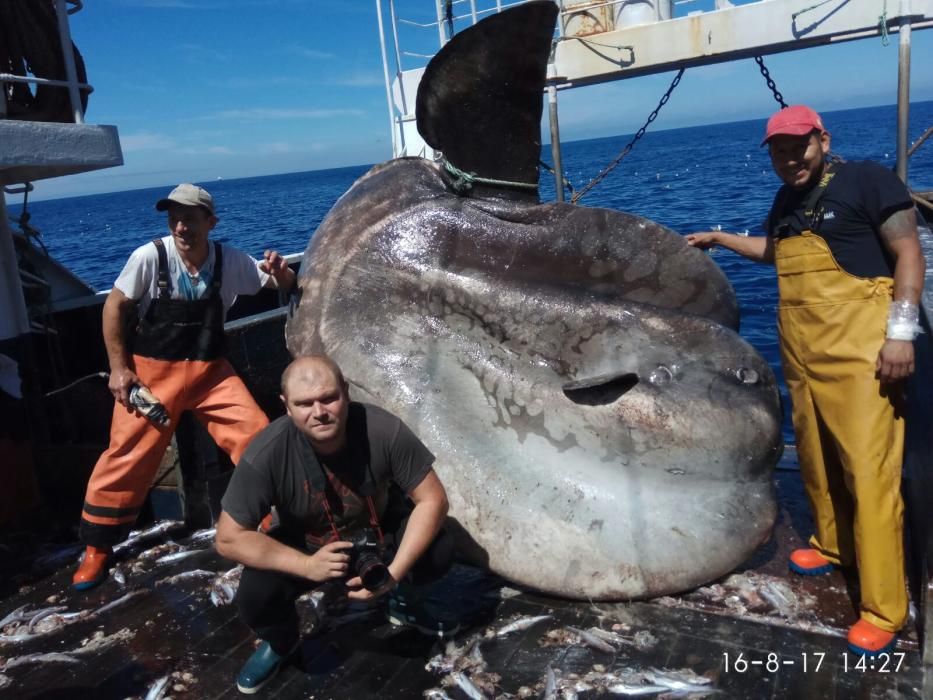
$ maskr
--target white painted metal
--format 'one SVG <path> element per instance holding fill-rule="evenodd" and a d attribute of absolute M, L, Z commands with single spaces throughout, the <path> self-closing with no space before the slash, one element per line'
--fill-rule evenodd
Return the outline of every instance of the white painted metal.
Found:
<path fill-rule="evenodd" d="M 9 120 L 0 120 L 0 185 L 20 183 L 122 165 L 123 159 L 116 127 L 112 126 L 81 124 L 70 124 Z"/>
<path fill-rule="evenodd" d="M 565 78 L 564 88 L 622 79 L 694 66 L 800 49 L 879 34 L 879 4 L 865 0 L 854 0 L 823 5 L 794 17 L 801 8 L 801 0 L 764 0 L 710 12 L 692 14 L 685 17 L 606 32 L 594 37 L 563 37 L 558 41 L 555 52 L 555 62 L 558 74 Z M 933 27 L 933 0 L 913 0 L 909 18 L 915 28 Z M 892 2 L 887 20 L 896 27 L 902 15 Z"/>
<path fill-rule="evenodd" d="M 84 113 L 82 109 L 71 37 L 68 16 L 67 4 L 66 0 L 56 0 L 56 7 L 61 45 L 73 115 L 75 124 L 84 124 Z"/>
<path fill-rule="evenodd" d="M 560 4 L 562 8 L 560 26 L 562 36 L 585 36 L 602 33 L 632 26 L 666 20 L 672 18 L 673 10 L 671 0 L 563 0 Z"/>
<path fill-rule="evenodd" d="M 66 80 L 60 80 L 40 78 L 32 76 L 23 76 L 7 73 L 0 73 L 0 83 L 22 83 L 66 87 L 71 87 L 72 84 Z M 75 83 L 77 89 L 85 89 L 89 92 L 93 92 L 93 88 L 87 83 Z"/>
<path fill-rule="evenodd" d="M 447 41 L 447 39 L 444 28 L 444 12 L 441 4 L 442 0 L 436 0 L 435 5 L 436 9 L 438 36 L 439 34 L 439 46 L 442 47 Z"/>
<path fill-rule="evenodd" d="M 381 0 L 376 0 L 376 6 L 378 26 L 380 41 L 380 49 L 383 67 L 384 81 L 389 112 L 390 120 L 390 132 L 392 136 L 392 141 L 393 153 L 396 153 L 404 149 L 404 141 L 399 143 L 400 132 L 395 129 L 392 105 L 392 93 L 390 85 L 389 73 L 384 29 L 383 18 L 383 13 Z"/>
<path fill-rule="evenodd" d="M 911 0 L 910 8 L 866 0 L 839 0 L 807 9 L 804 0 L 764 0 L 734 6 L 727 0 L 717 1 L 715 11 L 693 13 L 685 17 L 620 28 L 615 22 L 625 20 L 625 8 L 632 0 L 608 0 L 604 2 L 567 2 L 556 32 L 554 66 L 561 81 L 557 88 L 563 89 L 663 72 L 681 68 L 765 55 L 879 35 L 879 12 L 886 9 L 888 30 L 893 33 L 905 25 L 908 31 L 933 27 L 933 0 Z M 414 100 L 423 65 L 405 69 L 401 66 L 401 56 L 413 58 L 417 56 L 400 50 L 396 23 L 438 31 L 439 48 L 447 42 L 441 0 L 434 0 L 437 22 L 423 25 L 392 16 L 394 38 L 399 59 L 399 69 L 393 82 L 394 103 L 390 108 L 396 143 L 393 156 L 408 155 L 420 152 L 426 147 L 409 121 L 414 121 Z M 568 36 L 567 25 L 572 15 L 584 4 L 588 7 L 620 8 L 609 18 L 615 28 L 611 31 L 589 36 Z M 479 17 L 519 3 L 481 3 L 471 0 Z M 655 16 L 662 18 L 671 12 L 670 0 L 649 0 Z"/>

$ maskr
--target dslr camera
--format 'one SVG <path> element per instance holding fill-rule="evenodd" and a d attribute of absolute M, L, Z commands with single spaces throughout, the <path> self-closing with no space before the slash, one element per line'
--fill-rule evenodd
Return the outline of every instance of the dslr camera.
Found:
<path fill-rule="evenodd" d="M 390 577 L 387 565 L 383 562 L 384 550 L 375 531 L 370 528 L 364 528 L 347 534 L 343 537 L 344 541 L 352 543 L 352 548 L 346 551 L 350 554 L 349 570 L 351 578 L 355 575 L 360 577 L 362 584 L 367 590 L 376 591 L 386 584 Z"/>

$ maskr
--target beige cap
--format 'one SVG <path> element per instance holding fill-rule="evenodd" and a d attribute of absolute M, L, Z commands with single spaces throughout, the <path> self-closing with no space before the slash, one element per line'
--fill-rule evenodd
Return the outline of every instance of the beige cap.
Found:
<path fill-rule="evenodd" d="M 183 183 L 174 188 L 167 197 L 158 201 L 155 208 L 159 211 L 165 211 L 173 203 L 189 206 L 201 206 L 207 209 L 211 215 L 215 215 L 214 208 L 213 197 L 204 189 L 193 184 Z"/>

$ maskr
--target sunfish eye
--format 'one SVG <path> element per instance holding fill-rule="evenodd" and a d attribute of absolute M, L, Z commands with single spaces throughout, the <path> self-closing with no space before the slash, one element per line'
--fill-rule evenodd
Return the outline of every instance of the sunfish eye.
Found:
<path fill-rule="evenodd" d="M 743 367 L 735 370 L 735 377 L 742 383 L 748 385 L 758 384 L 759 379 L 759 375 L 757 371 L 753 369 Z"/>
<path fill-rule="evenodd" d="M 674 373 L 671 368 L 663 364 L 658 366 L 655 370 L 653 370 L 649 376 L 649 380 L 652 384 L 659 385 L 664 385 L 670 382 L 674 377 Z"/>

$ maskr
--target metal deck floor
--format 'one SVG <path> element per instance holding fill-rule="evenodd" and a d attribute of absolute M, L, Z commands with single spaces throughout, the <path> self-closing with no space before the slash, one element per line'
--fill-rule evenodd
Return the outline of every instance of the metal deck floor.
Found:
<path fill-rule="evenodd" d="M 470 567 L 457 565 L 435 593 L 462 616 L 463 628 L 454 641 L 461 643 L 488 628 L 495 628 L 520 615 L 550 614 L 552 618 L 509 636 L 486 639 L 480 646 L 489 671 L 500 675 L 493 697 L 542 697 L 548 665 L 560 676 L 597 669 L 687 669 L 706 676 L 720 698 L 922 698 L 925 678 L 914 631 L 906 635 L 886 670 L 856 668 L 856 657 L 847 656 L 843 630 L 855 619 L 854 586 L 839 572 L 816 579 L 790 578 L 786 571 L 786 552 L 802 543 L 810 525 L 797 474 L 784 471 L 777 474 L 781 509 L 774 537 L 736 575 L 689 594 L 647 602 L 588 604 L 551 598 L 514 588 L 500 579 Z M 19 642 L 0 636 L 0 698 L 116 700 L 145 697 L 158 679 L 172 676 L 160 698 L 203 699 L 243 697 L 234 686 L 235 674 L 254 649 L 253 634 L 238 620 L 234 606 L 211 604 L 209 578 L 158 583 L 173 574 L 194 569 L 223 572 L 232 566 L 203 541 L 194 546 L 204 550 L 172 565 L 142 566 L 121 585 L 111 578 L 95 590 L 80 594 L 69 588 L 74 555 L 50 575 L 28 574 L 20 567 L 18 589 L 0 602 L 0 617 L 28 603 L 30 610 L 57 604 L 70 611 L 91 610 L 135 590 L 137 595 L 110 610 Z M 441 687 L 442 677 L 425 669 L 427 660 L 444 649 L 444 644 L 408 628 L 392 627 L 377 610 L 368 617 L 304 639 L 298 657 L 254 697 L 293 699 L 421 698 L 426 689 Z M 576 643 L 550 643 L 546 633 L 566 626 L 609 629 L 614 624 L 628 633 L 648 631 L 656 642 L 644 647 L 622 644 L 611 654 Z M 66 653 L 79 661 L 30 658 L 29 654 Z M 741 672 L 731 666 L 740 653 L 750 666 Z M 141 545 L 135 552 L 180 534 L 176 532 Z M 451 698 L 467 697 L 459 688 L 444 688 Z M 756 597 L 755 588 L 779 596 Z M 768 666 L 768 654 L 778 661 Z M 597 697 L 593 691 L 578 697 Z"/>

